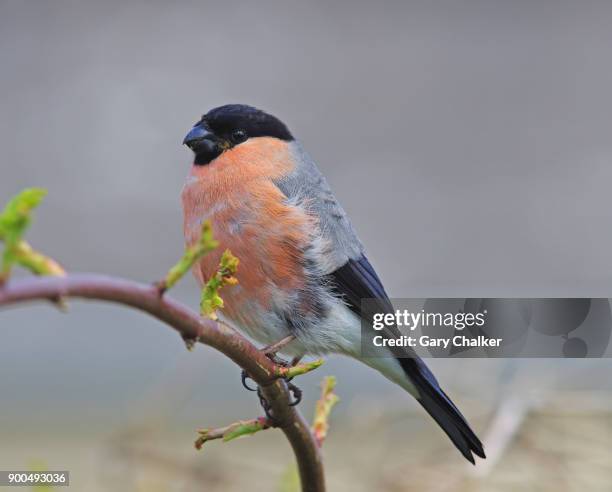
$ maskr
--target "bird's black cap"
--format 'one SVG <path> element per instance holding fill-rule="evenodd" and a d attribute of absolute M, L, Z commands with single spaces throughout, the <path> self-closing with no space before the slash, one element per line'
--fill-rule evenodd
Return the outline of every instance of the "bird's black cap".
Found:
<path fill-rule="evenodd" d="M 294 139 L 292 135 L 284 123 L 274 116 L 256 108 L 248 105 L 238 104 L 228 104 L 211 110 L 203 116 L 201 122 L 205 123 L 211 131 L 220 136 L 231 135 L 232 131 L 240 130 L 244 131 L 249 138 L 258 137 L 274 137 L 282 140 L 289 141 Z"/>
<path fill-rule="evenodd" d="M 251 138 L 262 137 L 271 137 L 286 141 L 292 141 L 293 137 L 285 125 L 277 118 L 265 112 L 248 105 L 232 104 L 218 107 L 205 114 L 193 127 L 186 136 L 183 142 L 195 153 L 194 165 L 205 165 L 211 162 L 225 151 Z"/>

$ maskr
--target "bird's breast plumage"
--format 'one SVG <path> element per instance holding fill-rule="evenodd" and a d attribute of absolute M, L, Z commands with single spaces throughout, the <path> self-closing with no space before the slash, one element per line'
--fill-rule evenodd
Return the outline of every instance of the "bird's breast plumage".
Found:
<path fill-rule="evenodd" d="M 247 142 L 227 152 L 207 166 L 193 166 L 182 194 L 184 214 L 184 232 L 187 246 L 198 240 L 203 220 L 211 220 L 215 238 L 220 242 L 220 247 L 197 264 L 193 272 L 202 284 L 215 272 L 221 254 L 227 247 L 241 261 L 237 274 L 238 286 L 226 288 L 223 294 L 225 303 L 224 314 L 241 325 L 253 324 L 255 313 L 281 313 L 291 303 L 293 308 L 306 312 L 317 308 L 308 286 L 308 252 L 312 247 L 312 234 L 316 229 L 316 219 L 301 206 L 289 200 L 273 181 L 292 171 L 293 166 L 291 153 L 286 143 L 276 139 L 260 138 Z"/>

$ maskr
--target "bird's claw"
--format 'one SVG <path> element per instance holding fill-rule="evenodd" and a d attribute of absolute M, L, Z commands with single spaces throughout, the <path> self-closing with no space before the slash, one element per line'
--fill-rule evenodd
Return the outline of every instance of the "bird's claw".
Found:
<path fill-rule="evenodd" d="M 261 405 L 264 411 L 266 418 L 270 421 L 274 423 L 275 419 L 272 412 L 271 406 L 264 396 L 263 395 L 259 386 L 257 388 L 257 394 Z"/>
<path fill-rule="evenodd" d="M 244 370 L 242 370 L 241 375 L 241 380 L 243 387 L 249 391 L 253 392 L 258 391 L 258 387 L 254 388 L 248 385 L 247 380 L 251 379 L 247 372 Z"/>
<path fill-rule="evenodd" d="M 261 405 L 264 411 L 266 418 L 275 425 L 275 418 L 273 414 L 271 406 L 267 400 L 264 396 L 259 386 L 258 386 L 256 391 Z M 294 399 L 288 403 L 290 407 L 297 406 L 301 402 L 303 393 L 302 394 L 302 390 L 292 383 L 287 383 L 289 390 Z"/>
<path fill-rule="evenodd" d="M 294 399 L 294 400 L 289 403 L 289 406 L 296 406 L 301 402 L 303 393 L 301 389 L 294 384 L 288 381 L 287 382 L 288 388 L 292 395 Z"/>
<path fill-rule="evenodd" d="M 241 380 L 243 387 L 249 391 L 257 392 L 258 398 L 266 416 L 270 421 L 274 422 L 274 415 L 273 417 L 271 406 L 264 396 L 259 385 L 254 388 L 247 383 L 247 380 L 252 379 L 244 369 L 241 373 Z M 291 382 L 291 378 L 283 378 L 287 384 L 287 387 L 292 397 L 288 405 L 292 407 L 297 406 L 302 400 L 303 393 L 301 389 Z"/>

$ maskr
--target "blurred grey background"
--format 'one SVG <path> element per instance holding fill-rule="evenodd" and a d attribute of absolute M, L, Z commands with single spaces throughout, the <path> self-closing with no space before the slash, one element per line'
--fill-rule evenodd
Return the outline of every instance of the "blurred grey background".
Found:
<path fill-rule="evenodd" d="M 0 199 L 3 203 L 25 186 L 44 186 L 50 191 L 28 236 L 32 243 L 74 271 L 99 271 L 147 281 L 158 279 L 182 251 L 180 192 L 191 154 L 180 144 L 186 131 L 209 108 L 231 102 L 249 103 L 280 116 L 318 162 L 351 217 L 392 297 L 459 296 L 611 296 L 612 198 L 609 191 L 612 174 L 612 3 L 602 1 L 295 2 L 30 1 L 0 0 Z M 73 302 L 67 316 L 46 305 L 0 312 L 0 469 L 40 466 L 73 470 L 73 482 L 79 490 L 203 490 L 244 490 L 253 484 L 273 490 L 290 460 L 283 438 L 273 432 L 228 445 L 213 443 L 200 455 L 191 450 L 196 428 L 254 416 L 260 411 L 253 395 L 241 390 L 238 368 L 209 348 L 188 353 L 174 333 L 140 314 L 108 306 Z M 527 415 L 490 469 L 474 479 L 445 438 L 403 393 L 374 373 L 347 360 L 333 358 L 324 368 L 300 381 L 307 395 L 303 411 L 310 413 L 322 374 L 337 374 L 342 401 L 326 450 L 331 490 L 434 490 L 443 475 L 454 479 L 444 490 L 516 490 L 516 466 L 539 465 L 517 483 L 525 490 L 609 489 L 612 452 L 598 440 L 611 438 L 609 361 L 430 361 L 437 374 L 481 434 L 486 434 L 511 398 L 510 415 Z M 187 278 L 173 294 L 196 307 L 195 283 Z M 363 443 L 364 426 L 372 431 Z"/>

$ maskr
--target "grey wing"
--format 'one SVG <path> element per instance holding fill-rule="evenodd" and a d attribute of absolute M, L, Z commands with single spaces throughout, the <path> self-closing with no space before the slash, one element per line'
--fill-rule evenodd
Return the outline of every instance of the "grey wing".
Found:
<path fill-rule="evenodd" d="M 297 141 L 291 143 L 293 153 L 296 166 L 291 174 L 274 182 L 289 200 L 306 208 L 312 215 L 317 217 L 319 222 L 319 231 L 322 241 L 322 256 L 325 260 L 322 273 L 330 274 L 351 260 L 356 260 L 363 255 L 364 249 L 355 232 L 345 212 L 334 196 L 328 183 L 315 164 Z"/>
<path fill-rule="evenodd" d="M 382 312 L 392 312 L 393 307 L 377 274 L 365 255 L 363 246 L 358 238 L 346 213 L 336 199 L 328 183 L 313 161 L 298 142 L 292 142 L 296 167 L 292 173 L 275 183 L 287 197 L 289 201 L 304 207 L 318 219 L 319 230 L 317 231 L 322 243 L 321 248 L 317 255 L 318 271 L 327 279 L 334 295 L 341 298 L 352 311 L 360 317 L 364 315 L 361 311 L 361 299 L 368 298 L 376 299 L 377 308 Z"/>
<path fill-rule="evenodd" d="M 290 175 L 275 183 L 290 200 L 305 207 L 319 218 L 320 233 L 324 243 L 322 254 L 326 261 L 322 273 L 331 279 L 333 293 L 342 298 L 350 309 L 360 317 L 367 314 L 362 312 L 361 298 L 375 298 L 378 312 L 393 312 L 393 307 L 380 280 L 365 255 L 363 247 L 344 211 L 335 198 L 327 182 L 314 163 L 297 142 L 293 142 L 296 168 Z M 409 349 L 406 353 L 393 353 L 406 376 L 418 391 L 417 399 L 448 435 L 455 445 L 468 460 L 474 463 L 473 453 L 483 458 L 485 454 L 481 443 L 461 413 L 440 387 L 436 379 L 424 362 Z M 397 335 L 395 328 L 391 328 L 392 335 Z"/>

